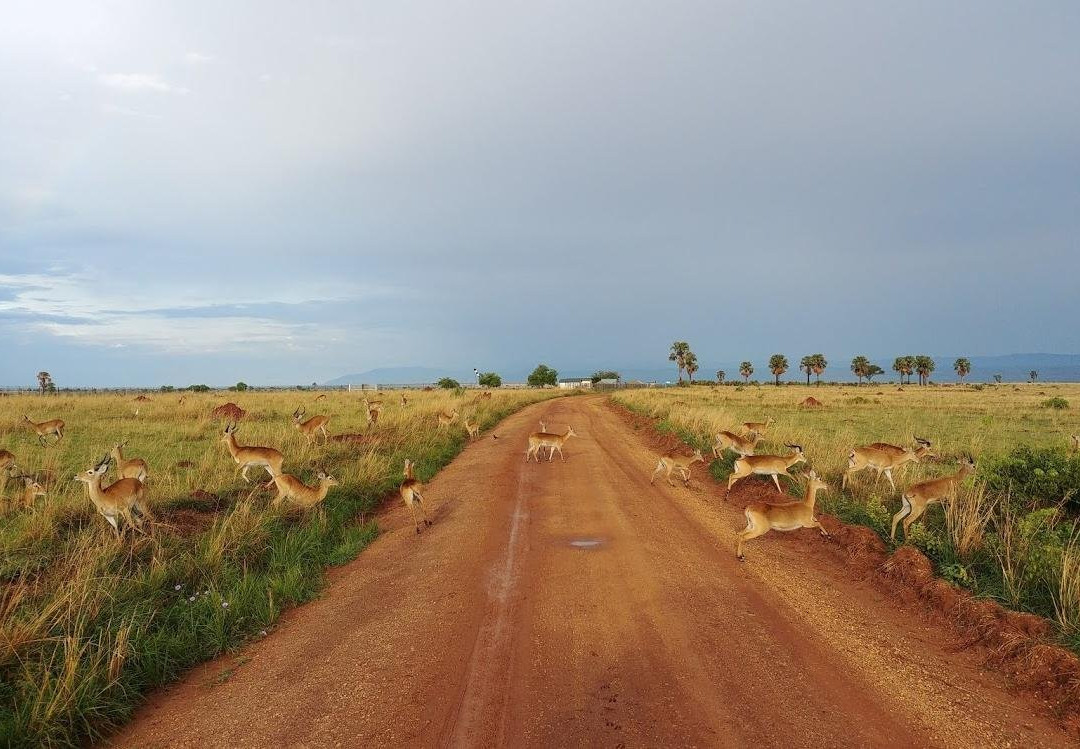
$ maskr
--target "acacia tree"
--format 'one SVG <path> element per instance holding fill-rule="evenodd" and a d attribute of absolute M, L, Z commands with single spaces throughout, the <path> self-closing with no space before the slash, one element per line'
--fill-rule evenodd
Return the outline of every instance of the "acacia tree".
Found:
<path fill-rule="evenodd" d="M 527 378 L 527 382 L 530 386 L 535 387 L 554 386 L 557 384 L 558 372 L 545 364 L 540 363 Z"/>
<path fill-rule="evenodd" d="M 866 356 L 859 355 L 853 358 L 850 367 L 852 373 L 856 375 L 859 385 L 861 385 L 863 377 L 867 377 L 871 364 Z"/>
<path fill-rule="evenodd" d="M 481 373 L 478 379 L 478 384 L 485 387 L 498 388 L 501 386 L 502 382 L 501 376 L 494 372 L 484 372 L 486 373 Z"/>
<path fill-rule="evenodd" d="M 743 376 L 745 381 L 748 382 L 749 378 L 754 372 L 754 368 L 751 362 L 747 361 L 744 361 L 740 363 L 739 371 L 741 376 Z"/>
<path fill-rule="evenodd" d="M 769 364 L 769 370 L 774 376 L 776 385 L 779 386 L 780 383 L 779 378 L 788 370 L 789 366 L 788 361 L 783 354 L 775 354 L 770 357 Z"/>
<path fill-rule="evenodd" d="M 936 366 L 934 361 L 930 356 L 924 355 L 918 355 L 914 357 L 915 372 L 919 375 L 920 385 L 927 385 L 930 374 L 935 370 Z"/>
<path fill-rule="evenodd" d="M 955 360 L 953 367 L 957 374 L 958 379 L 960 383 L 963 383 L 964 379 L 971 371 L 971 362 L 966 358 L 962 357 Z"/>
<path fill-rule="evenodd" d="M 699 370 L 699 366 L 696 354 L 688 350 L 684 358 L 684 365 L 690 381 L 692 384 L 694 374 Z"/>
<path fill-rule="evenodd" d="M 621 376 L 619 372 L 612 370 L 601 370 L 594 372 L 590 379 L 594 384 L 598 383 L 603 379 L 613 379 L 617 381 L 621 381 Z"/>
<path fill-rule="evenodd" d="M 55 388 L 50 372 L 44 371 L 40 371 L 37 374 L 37 378 L 42 396 L 48 391 Z"/>
<path fill-rule="evenodd" d="M 716 371 L 716 377 L 718 384 L 722 384 L 724 381 L 726 375 L 725 371 L 721 369 Z"/>
<path fill-rule="evenodd" d="M 900 356 L 895 358 L 893 364 L 892 369 L 898 373 L 900 377 L 900 385 L 905 384 L 905 375 L 908 379 L 907 384 L 910 384 L 910 375 L 914 372 L 915 364 L 915 357 L 910 355 Z"/>
<path fill-rule="evenodd" d="M 812 369 L 817 379 L 817 384 L 820 385 L 821 375 L 824 372 L 828 365 L 826 357 L 821 353 L 812 354 Z"/>
<path fill-rule="evenodd" d="M 879 375 L 884 374 L 884 370 L 879 365 L 871 363 L 866 371 L 866 377 L 869 384 L 872 380 L 872 377 Z"/>
<path fill-rule="evenodd" d="M 668 360 L 676 363 L 678 370 L 678 381 L 682 383 L 682 373 L 685 368 L 686 356 L 691 351 L 688 343 L 684 341 L 676 341 L 672 343 L 669 353 Z"/>

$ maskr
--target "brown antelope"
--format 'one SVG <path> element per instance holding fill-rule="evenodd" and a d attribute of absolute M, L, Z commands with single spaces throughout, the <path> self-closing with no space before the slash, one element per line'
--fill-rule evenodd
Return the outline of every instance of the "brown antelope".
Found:
<path fill-rule="evenodd" d="M 408 401 L 406 394 L 403 391 L 400 395 L 400 406 L 403 408 L 407 407 Z"/>
<path fill-rule="evenodd" d="M 106 454 L 93 468 L 75 476 L 75 480 L 86 484 L 90 499 L 97 509 L 112 526 L 118 539 L 122 536 L 118 524 L 118 518 L 122 518 L 127 525 L 142 532 L 141 526 L 142 518 L 150 516 L 144 504 L 145 486 L 136 478 L 122 478 L 107 487 L 102 487 L 102 480 L 109 467 L 112 458 Z M 140 516 L 139 520 L 132 514 L 133 510 Z"/>
<path fill-rule="evenodd" d="M 39 442 L 42 446 L 48 445 L 47 436 L 56 436 L 56 441 L 52 444 L 57 445 L 62 438 L 65 425 L 65 421 L 58 419 L 54 419 L 39 423 L 34 422 L 24 415 L 23 422 L 29 425 L 37 434 Z"/>
<path fill-rule="evenodd" d="M 892 520 L 891 539 L 895 540 L 896 525 L 902 520 L 905 540 L 909 537 L 909 529 L 912 523 L 922 515 L 929 504 L 953 499 L 958 486 L 967 476 L 975 473 L 976 465 L 971 456 L 966 456 L 959 461 L 959 471 L 953 475 L 921 482 L 910 487 L 901 496 L 902 507 Z"/>
<path fill-rule="evenodd" d="M 787 471 L 797 463 L 806 461 L 802 446 L 794 444 L 785 444 L 794 451 L 786 456 L 767 455 L 757 456 L 744 456 L 737 459 L 734 464 L 734 470 L 729 476 L 727 488 L 729 492 L 734 484 L 739 480 L 753 474 L 771 476 L 778 491 L 782 491 L 779 484 L 778 475 L 783 475 L 793 480 Z"/>
<path fill-rule="evenodd" d="M 142 459 L 138 458 L 124 459 L 122 451 L 127 442 L 125 441 L 115 445 L 112 449 L 111 454 L 116 466 L 119 478 L 136 478 L 141 482 L 145 483 L 149 476 L 147 463 Z"/>
<path fill-rule="evenodd" d="M 770 416 L 763 422 L 744 422 L 742 425 L 749 435 L 764 435 L 773 420 Z"/>
<path fill-rule="evenodd" d="M 251 446 L 240 446 L 235 439 L 235 432 L 237 428 L 235 422 L 230 422 L 226 427 L 221 439 L 225 444 L 230 454 L 239 467 L 239 471 L 246 482 L 251 483 L 247 473 L 248 469 L 252 467 L 264 467 L 272 479 L 276 474 L 280 474 L 283 461 L 283 454 L 274 448 Z"/>
<path fill-rule="evenodd" d="M 6 487 L 7 482 L 10 476 L 18 470 L 15 461 L 15 456 L 10 452 L 6 450 L 0 450 L 0 495 L 2 495 Z"/>
<path fill-rule="evenodd" d="M 306 437 L 309 442 L 317 439 L 320 432 L 323 436 L 324 442 L 328 441 L 329 437 L 326 426 L 330 419 L 329 416 L 321 415 L 317 415 L 306 420 L 302 420 L 307 410 L 300 406 L 293 414 L 293 426 Z"/>
<path fill-rule="evenodd" d="M 380 415 L 383 409 L 383 401 L 369 401 L 365 396 L 364 401 L 367 418 L 367 425 L 371 427 L 376 426 Z"/>
<path fill-rule="evenodd" d="M 550 449 L 548 462 L 552 461 L 555 450 L 559 451 L 561 459 L 565 461 L 562 449 L 563 444 L 571 437 L 577 436 L 572 427 L 568 425 L 566 434 L 561 435 L 545 432 L 537 432 L 530 435 L 528 441 L 528 448 L 525 455 L 525 459 L 528 463 L 531 456 L 535 457 L 537 462 L 540 462 L 539 452 L 544 446 Z"/>
<path fill-rule="evenodd" d="M 417 513 L 418 506 L 425 526 L 429 526 L 433 523 L 428 519 L 422 496 L 420 492 L 421 482 L 414 477 L 412 460 L 406 459 L 404 470 L 404 480 L 399 489 L 400 495 L 413 516 L 415 528 L 417 535 L 421 532 L 420 518 Z"/>
<path fill-rule="evenodd" d="M 16 475 L 15 479 L 21 479 L 24 483 L 24 488 L 20 505 L 21 508 L 30 508 L 34 503 L 36 497 L 45 496 L 47 491 L 34 477 L 26 475 Z"/>
<path fill-rule="evenodd" d="M 317 487 L 309 487 L 296 477 L 290 474 L 273 474 L 273 481 L 277 489 L 277 494 L 272 503 L 275 507 L 285 500 L 304 510 L 310 509 L 324 500 L 330 487 L 339 485 L 338 480 L 320 470 L 317 474 L 318 483 Z"/>
<path fill-rule="evenodd" d="M 712 450 L 715 458 L 720 458 L 724 450 L 730 449 L 741 457 L 753 455 L 757 445 L 763 439 L 758 433 L 751 431 L 746 438 L 728 431 L 722 431 L 716 435 L 716 440 Z"/>
<path fill-rule="evenodd" d="M 1070 435 L 1070 449 L 1071 453 L 1076 453 L 1080 452 L 1080 435 Z"/>
<path fill-rule="evenodd" d="M 650 480 L 650 484 L 654 483 L 656 477 L 663 471 L 667 481 L 671 487 L 675 485 L 671 478 L 672 471 L 678 471 L 685 485 L 689 482 L 691 466 L 697 462 L 706 462 L 700 449 L 696 449 L 693 455 L 689 458 L 670 455 L 660 458 L 654 470 Z"/>
<path fill-rule="evenodd" d="M 438 427 L 441 429 L 447 427 L 457 419 L 458 415 L 458 411 L 454 409 L 448 413 L 444 412 L 440 412 L 437 416 L 438 420 Z"/>
<path fill-rule="evenodd" d="M 884 473 L 894 491 L 896 487 L 891 472 L 910 462 L 918 463 L 922 459 L 933 455 L 929 441 L 916 437 L 917 447 L 913 448 L 900 447 L 886 443 L 875 443 L 871 446 L 854 448 L 849 454 L 848 467 L 844 472 L 842 480 L 842 489 L 845 488 L 850 475 L 867 467 L 876 471 L 876 481 Z"/>
<path fill-rule="evenodd" d="M 791 531 L 803 528 L 817 528 L 825 538 L 829 535 L 814 516 L 816 496 L 819 491 L 829 488 L 811 469 L 805 495 L 802 501 L 777 505 L 764 503 L 755 503 L 746 507 L 747 527 L 738 533 L 735 553 L 740 562 L 745 560 L 742 549 L 745 542 L 766 534 L 771 530 L 784 531 Z"/>
<path fill-rule="evenodd" d="M 464 423 L 465 428 L 470 439 L 475 439 L 479 437 L 480 424 L 478 419 L 474 419 L 472 422 L 466 419 Z"/>

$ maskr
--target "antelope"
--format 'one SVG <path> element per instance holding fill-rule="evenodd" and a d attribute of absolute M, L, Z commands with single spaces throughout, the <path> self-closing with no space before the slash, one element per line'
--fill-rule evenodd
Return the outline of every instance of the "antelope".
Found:
<path fill-rule="evenodd" d="M 290 474 L 273 474 L 273 481 L 277 489 L 277 494 L 272 503 L 274 506 L 278 506 L 282 501 L 287 500 L 298 507 L 304 510 L 310 509 L 324 500 L 330 487 L 339 485 L 338 480 L 320 470 L 317 474 L 318 483 L 317 487 L 309 487 L 296 477 Z"/>
<path fill-rule="evenodd" d="M 65 421 L 58 419 L 54 419 L 39 423 L 31 421 L 25 414 L 22 421 L 29 425 L 37 434 L 39 442 L 43 447 L 48 445 L 46 438 L 48 436 L 55 436 L 57 441 L 52 444 L 57 445 L 62 438 L 65 425 Z"/>
<path fill-rule="evenodd" d="M 293 426 L 307 438 L 310 443 L 313 439 L 316 440 L 319 432 L 323 435 L 324 441 L 328 441 L 329 438 L 326 426 L 330 419 L 330 416 L 320 415 L 314 416 L 304 422 L 302 419 L 307 410 L 299 406 L 293 415 Z"/>
<path fill-rule="evenodd" d="M 763 422 L 744 422 L 742 425 L 749 435 L 764 435 L 773 420 L 770 416 Z"/>
<path fill-rule="evenodd" d="M 371 401 L 369 402 L 367 398 L 364 398 L 364 402 L 367 415 L 367 422 L 368 426 L 376 426 L 383 407 L 382 401 Z"/>
<path fill-rule="evenodd" d="M 458 416 L 458 411 L 455 409 L 448 413 L 444 412 L 439 412 L 438 416 L 438 427 L 441 429 L 448 426 L 455 421 Z"/>
<path fill-rule="evenodd" d="M 538 424 L 541 432 L 547 432 L 547 428 L 546 424 L 544 420 L 539 420 Z"/>
<path fill-rule="evenodd" d="M 896 525 L 902 520 L 905 539 L 908 539 L 910 525 L 921 516 L 929 504 L 952 499 L 960 483 L 968 476 L 975 472 L 976 464 L 970 456 L 966 456 L 959 461 L 959 469 L 956 474 L 915 484 L 901 495 L 902 508 L 892 518 L 891 539 L 895 540 Z"/>
<path fill-rule="evenodd" d="M 400 394 L 400 404 L 402 408 L 406 408 L 408 404 L 408 400 L 404 392 Z"/>
<path fill-rule="evenodd" d="M 121 478 L 107 487 L 102 487 L 102 480 L 110 465 L 111 457 L 107 454 L 92 468 L 75 476 L 75 480 L 86 484 L 90 499 L 97 509 L 112 526 L 118 539 L 122 536 L 117 521 L 121 517 L 126 524 L 141 532 L 141 517 L 150 517 L 145 507 L 144 500 L 145 486 L 136 478 Z M 136 511 L 140 517 L 137 521 L 131 510 Z"/>
<path fill-rule="evenodd" d="M 1075 453 L 1080 452 L 1080 435 L 1070 435 L 1070 449 L 1071 453 Z"/>
<path fill-rule="evenodd" d="M 739 480 L 753 474 L 771 476 L 778 491 L 781 491 L 778 479 L 778 475 L 782 474 L 793 480 L 787 471 L 797 463 L 806 461 L 802 446 L 795 444 L 785 444 L 794 451 L 786 456 L 767 455 L 757 456 L 752 455 L 740 457 L 735 461 L 733 472 L 729 475 L 728 488 L 729 493 L 734 484 Z"/>
<path fill-rule="evenodd" d="M 404 469 L 404 480 L 399 489 L 400 495 L 413 516 L 415 528 L 417 535 L 421 532 L 420 518 L 416 515 L 418 505 L 423 521 L 427 527 L 433 523 L 428 519 L 422 496 L 419 490 L 422 484 L 414 477 L 413 468 L 413 463 L 410 459 L 406 459 Z"/>
<path fill-rule="evenodd" d="M 34 477 L 26 475 L 16 475 L 14 479 L 22 479 L 24 483 L 24 488 L 20 507 L 25 508 L 31 507 L 34 503 L 36 497 L 46 495 L 46 490 Z"/>
<path fill-rule="evenodd" d="M 565 461 L 562 449 L 563 444 L 571 437 L 577 436 L 572 427 L 568 425 L 566 434 L 561 435 L 545 432 L 537 432 L 530 435 L 528 439 L 528 448 L 525 455 L 525 459 L 528 463 L 531 456 L 535 457 L 537 462 L 540 462 L 539 450 L 544 447 L 549 447 L 549 462 L 552 461 L 555 450 L 559 451 L 561 459 Z"/>
<path fill-rule="evenodd" d="M 815 471 L 811 469 L 805 495 L 802 501 L 776 505 L 764 503 L 755 503 L 746 507 L 745 512 L 747 523 L 746 528 L 737 534 L 735 554 L 738 561 L 746 561 L 742 549 L 744 542 L 766 534 L 771 530 L 784 531 L 791 531 L 803 528 L 817 528 L 825 538 L 830 536 L 814 515 L 817 492 L 828 489 L 824 481 L 819 478 Z"/>
<path fill-rule="evenodd" d="M 115 445 L 112 449 L 111 456 L 115 462 L 118 474 L 120 478 L 137 478 L 140 482 L 145 483 L 149 476 L 148 471 L 148 467 L 145 461 L 139 458 L 124 459 L 122 452 L 123 447 L 128 443 L 125 441 Z"/>
<path fill-rule="evenodd" d="M 905 448 L 885 443 L 875 443 L 871 446 L 855 448 L 849 454 L 848 467 L 843 474 L 842 489 L 846 488 L 849 476 L 855 472 L 868 468 L 876 470 L 878 480 L 883 473 L 895 491 L 895 483 L 892 477 L 892 470 L 897 469 L 909 462 L 918 462 L 923 458 L 932 455 L 929 441 L 916 437 L 917 448 Z"/>
<path fill-rule="evenodd" d="M 237 443 L 235 437 L 236 426 L 235 422 L 230 422 L 226 427 L 221 439 L 225 444 L 230 454 L 239 467 L 239 471 L 246 482 L 250 483 L 247 473 L 248 469 L 253 466 L 265 468 L 272 478 L 277 474 L 281 474 L 281 467 L 284 458 L 281 452 L 272 448 L 252 446 L 242 446 Z"/>
<path fill-rule="evenodd" d="M 470 422 L 467 418 L 464 425 L 470 439 L 475 439 L 479 437 L 480 424 L 478 418 Z"/>
<path fill-rule="evenodd" d="M 18 470 L 15 461 L 15 456 L 10 452 L 6 450 L 0 450 L 0 496 L 4 492 L 8 480 L 11 475 Z"/>
<path fill-rule="evenodd" d="M 715 458 L 720 458 L 724 450 L 729 449 L 741 457 L 753 455 L 757 445 L 763 438 L 755 431 L 750 431 L 747 437 L 742 437 L 726 430 L 716 434 L 716 440 L 712 450 Z"/>
<path fill-rule="evenodd" d="M 649 481 L 652 486 L 658 474 L 664 472 L 668 485 L 675 486 L 671 479 L 672 471 L 678 471 L 685 485 L 688 484 L 691 466 L 697 462 L 706 462 L 700 449 L 696 449 L 693 455 L 688 458 L 669 455 L 660 458 Z"/>

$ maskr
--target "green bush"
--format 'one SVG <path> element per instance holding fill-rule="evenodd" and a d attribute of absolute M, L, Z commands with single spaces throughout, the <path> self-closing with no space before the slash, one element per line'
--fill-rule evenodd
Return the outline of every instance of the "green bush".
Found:
<path fill-rule="evenodd" d="M 1059 396 L 1055 396 L 1045 400 L 1040 403 L 1041 408 L 1060 410 L 1069 409 L 1069 402 L 1064 398 Z"/>
<path fill-rule="evenodd" d="M 1035 448 L 1028 446 L 1018 446 L 1004 457 L 990 461 L 982 466 L 980 472 L 991 490 L 1010 493 L 1014 500 L 1019 499 L 1027 503 L 1055 503 L 1065 499 L 1075 510 L 1080 509 L 1080 459 L 1049 448 Z"/>
<path fill-rule="evenodd" d="M 437 387 L 444 389 L 453 389 L 460 388 L 460 383 L 455 379 L 448 377 L 444 377 L 437 381 Z"/>

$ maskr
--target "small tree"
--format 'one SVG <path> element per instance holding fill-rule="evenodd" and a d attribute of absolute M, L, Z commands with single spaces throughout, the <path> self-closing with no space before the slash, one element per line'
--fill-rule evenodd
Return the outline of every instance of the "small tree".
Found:
<path fill-rule="evenodd" d="M 879 375 L 884 374 L 884 370 L 879 365 L 871 363 L 868 367 L 866 371 L 866 376 L 868 383 L 872 381 L 872 377 Z"/>
<path fill-rule="evenodd" d="M 245 382 L 241 381 L 234 386 L 234 390 L 238 392 L 243 392 L 248 391 L 249 387 Z"/>
<path fill-rule="evenodd" d="M 456 389 L 460 387 L 460 383 L 455 379 L 448 377 L 443 377 L 437 381 L 436 385 L 442 389 Z"/>
<path fill-rule="evenodd" d="M 678 381 L 682 383 L 682 373 L 685 367 L 685 357 L 691 351 L 688 343 L 684 341 L 674 341 L 671 346 L 668 357 L 669 361 L 676 363 L 678 371 Z"/>
<path fill-rule="evenodd" d="M 38 383 L 41 394 L 44 395 L 50 388 L 54 384 L 50 373 L 46 371 L 40 371 L 37 374 Z"/>
<path fill-rule="evenodd" d="M 826 357 L 821 353 L 812 354 L 812 369 L 817 379 L 817 384 L 820 385 L 821 374 L 824 372 L 828 365 Z"/>
<path fill-rule="evenodd" d="M 527 381 L 530 386 L 535 387 L 553 386 L 557 385 L 558 376 L 558 372 L 544 364 L 539 364 L 528 377 Z"/>
<path fill-rule="evenodd" d="M 963 383 L 964 379 L 971 371 L 971 362 L 966 358 L 962 357 L 956 359 L 953 366 L 957 374 L 958 379 L 960 383 Z"/>
<path fill-rule="evenodd" d="M 1003 378 L 1001 373 L 997 373 L 993 375 L 993 379 L 994 379 L 996 384 L 1001 384 Z"/>
<path fill-rule="evenodd" d="M 210 391 L 210 387 L 205 384 L 193 384 L 188 387 L 188 390 L 192 392 L 204 393 Z"/>
<path fill-rule="evenodd" d="M 692 384 L 694 374 L 699 370 L 699 366 L 696 354 L 689 350 L 684 357 L 684 367 L 686 370 L 690 381 Z"/>
<path fill-rule="evenodd" d="M 502 379 L 496 372 L 484 372 L 486 373 L 481 373 L 478 379 L 478 384 L 484 387 L 499 388 L 502 383 Z"/>
<path fill-rule="evenodd" d="M 853 358 L 850 367 L 851 371 L 857 378 L 858 382 L 861 386 L 862 379 L 866 377 L 871 364 L 866 356 L 859 355 Z"/>
<path fill-rule="evenodd" d="M 779 386 L 780 382 L 779 378 L 788 370 L 789 366 L 788 361 L 783 354 L 775 354 L 770 357 L 769 364 L 769 370 L 774 376 L 776 385 Z"/>
<path fill-rule="evenodd" d="M 722 370 L 717 370 L 716 375 L 716 379 L 719 385 L 723 383 L 726 375 L 725 371 L 721 369 Z"/>
<path fill-rule="evenodd" d="M 916 355 L 914 359 L 915 372 L 919 375 L 920 384 L 924 385 L 928 383 L 930 374 L 935 370 L 936 365 L 933 359 L 926 355 Z"/>
<path fill-rule="evenodd" d="M 807 385 L 810 385 L 810 378 L 814 368 L 813 365 L 814 359 L 814 355 L 806 355 L 801 358 L 799 370 L 805 372 Z"/>
<path fill-rule="evenodd" d="M 1038 376 L 1037 370 L 1031 370 L 1029 373 L 1029 380 L 1032 384 L 1037 380 Z"/>
<path fill-rule="evenodd" d="M 740 362 L 739 372 L 740 370 L 740 375 L 744 377 L 744 381 L 748 382 L 749 378 L 754 372 L 754 368 L 751 362 L 747 361 Z"/>

